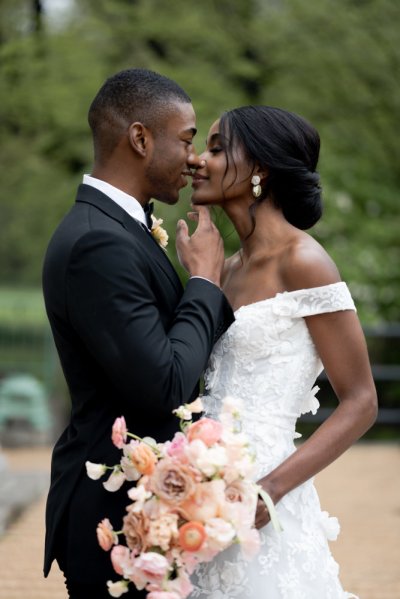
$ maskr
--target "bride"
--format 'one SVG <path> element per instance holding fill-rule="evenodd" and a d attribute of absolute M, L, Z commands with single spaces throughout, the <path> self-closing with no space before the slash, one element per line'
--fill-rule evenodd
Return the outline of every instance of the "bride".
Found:
<path fill-rule="evenodd" d="M 244 562 L 237 547 L 231 547 L 212 562 L 200 566 L 194 580 L 195 588 L 190 599 L 342 599 L 355 596 L 344 591 L 339 581 L 338 567 L 329 550 L 327 541 L 336 538 L 339 527 L 336 519 L 322 511 L 312 477 L 337 458 L 373 424 L 377 411 L 377 400 L 364 338 L 350 293 L 332 260 L 321 246 L 303 230 L 313 226 L 321 216 L 321 191 L 316 170 L 320 145 L 318 133 L 310 124 L 295 114 L 267 106 L 247 106 L 226 112 L 210 129 L 201 167 L 193 177 L 193 205 L 220 205 L 235 226 L 241 241 L 241 249 L 225 262 L 223 288 L 235 311 L 235 321 L 214 347 L 206 375 L 205 403 L 207 415 L 217 418 L 221 400 L 227 395 L 241 398 L 244 406 L 241 426 L 256 450 L 259 482 L 275 502 L 283 532 L 276 532 L 271 526 L 265 505 L 258 502 L 255 525 L 263 531 L 261 551 L 251 563 Z M 303 413 L 316 411 L 319 405 L 312 387 L 323 366 L 338 398 L 338 408 L 297 450 L 294 445 L 296 420 Z"/>

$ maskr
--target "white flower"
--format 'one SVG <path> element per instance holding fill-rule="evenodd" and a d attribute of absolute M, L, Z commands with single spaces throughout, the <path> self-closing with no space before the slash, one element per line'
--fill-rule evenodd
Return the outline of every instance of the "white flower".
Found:
<path fill-rule="evenodd" d="M 121 580 L 117 582 L 107 581 L 107 585 L 109 594 L 113 597 L 119 597 L 123 594 L 128 592 L 128 581 Z"/>
<path fill-rule="evenodd" d="M 177 408 L 178 409 L 173 410 L 173 412 L 179 419 L 184 420 L 191 420 L 192 418 L 192 414 L 190 410 L 188 409 L 186 405 L 182 405 Z"/>
<path fill-rule="evenodd" d="M 102 476 L 103 476 L 106 471 L 106 466 L 103 464 L 99 464 L 93 463 L 87 460 L 85 464 L 86 468 L 88 477 L 92 479 L 93 480 L 97 480 Z"/>
<path fill-rule="evenodd" d="M 113 471 L 107 481 L 103 483 L 104 488 L 108 491 L 113 492 L 118 491 L 126 479 L 126 475 L 118 468 L 120 467 L 115 467 Z"/>
<path fill-rule="evenodd" d="M 242 401 L 236 397 L 226 396 L 222 402 L 221 413 L 226 413 L 230 414 L 235 418 L 240 417 L 240 413 L 243 407 Z"/>
<path fill-rule="evenodd" d="M 223 447 L 217 445 L 207 449 L 198 457 L 197 462 L 197 466 L 206 476 L 211 477 L 213 476 L 226 465 L 228 461 L 227 456 L 226 449 Z"/>
<path fill-rule="evenodd" d="M 207 541 L 210 547 L 220 551 L 228 547 L 232 542 L 236 535 L 235 529 L 230 522 L 228 522 L 221 518 L 211 518 L 206 522 L 205 528 L 207 535 Z"/>
<path fill-rule="evenodd" d="M 130 489 L 127 494 L 131 500 L 135 502 L 135 505 L 131 506 L 130 509 L 133 512 L 142 512 L 145 501 L 152 496 L 151 492 L 147 491 L 143 485 L 139 485 Z"/>
<path fill-rule="evenodd" d="M 200 397 L 197 398 L 197 399 L 192 402 L 188 404 L 185 404 L 187 408 L 192 412 L 190 413 L 200 413 L 205 410 L 202 401 Z"/>
<path fill-rule="evenodd" d="M 121 467 L 128 481 L 138 481 L 141 476 L 141 475 L 133 465 L 129 457 L 124 456 L 120 461 Z"/>
<path fill-rule="evenodd" d="M 151 215 L 152 220 L 152 224 L 151 233 L 156 240 L 164 250 L 167 246 L 169 237 L 165 229 L 160 226 L 163 222 L 163 219 L 158 219 Z"/>
<path fill-rule="evenodd" d="M 321 518 L 320 522 L 321 526 L 325 533 L 326 537 L 329 541 L 335 541 L 340 533 L 340 525 L 336 517 L 330 517 L 328 511 L 323 511 L 321 514 Z"/>
<path fill-rule="evenodd" d="M 318 386 L 314 386 L 308 395 L 304 399 L 301 406 L 301 413 L 304 414 L 311 411 L 314 416 L 317 412 L 320 406 L 319 400 L 315 396 L 320 389 Z"/>

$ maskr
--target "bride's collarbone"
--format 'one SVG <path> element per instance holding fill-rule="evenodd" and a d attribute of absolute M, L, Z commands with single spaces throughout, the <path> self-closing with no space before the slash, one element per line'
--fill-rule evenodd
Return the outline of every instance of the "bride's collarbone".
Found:
<path fill-rule="evenodd" d="M 275 273 L 267 273 L 259 276 L 253 275 L 231 277 L 225 281 L 222 287 L 225 294 L 233 309 L 236 310 L 243 306 L 275 297 L 279 293 L 283 292 L 286 290 L 280 278 L 276 277 Z"/>

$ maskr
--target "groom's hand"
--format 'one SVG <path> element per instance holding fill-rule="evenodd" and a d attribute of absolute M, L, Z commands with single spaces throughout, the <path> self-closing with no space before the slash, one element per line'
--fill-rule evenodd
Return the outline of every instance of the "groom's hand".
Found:
<path fill-rule="evenodd" d="M 177 224 L 176 247 L 179 260 L 183 267 L 189 272 L 190 276 L 197 276 L 205 278 L 220 286 L 221 274 L 224 262 L 224 249 L 222 239 L 217 229 L 211 219 L 208 208 L 204 206 L 196 206 L 194 209 L 197 216 L 198 225 L 192 236 L 189 236 L 188 225 L 184 220 L 180 219 Z"/>

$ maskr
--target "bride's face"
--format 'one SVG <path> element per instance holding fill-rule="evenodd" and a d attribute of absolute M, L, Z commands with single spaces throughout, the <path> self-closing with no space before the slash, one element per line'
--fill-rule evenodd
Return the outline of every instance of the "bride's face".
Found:
<path fill-rule="evenodd" d="M 192 186 L 193 190 L 192 199 L 192 204 L 211 205 L 221 205 L 234 199 L 251 198 L 251 183 L 252 169 L 245 157 L 242 148 L 233 146 L 229 158 L 225 149 L 229 140 L 223 140 L 220 134 L 219 119 L 211 127 L 208 134 L 206 149 L 199 157 L 205 161 L 205 166 L 197 170 L 193 178 Z"/>

